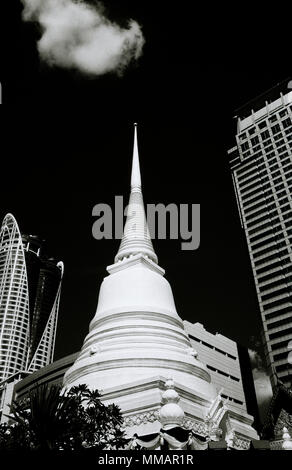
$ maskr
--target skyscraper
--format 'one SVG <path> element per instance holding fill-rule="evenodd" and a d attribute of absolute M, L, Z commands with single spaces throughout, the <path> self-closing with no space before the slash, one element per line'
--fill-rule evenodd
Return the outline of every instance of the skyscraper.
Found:
<path fill-rule="evenodd" d="M 292 375 L 292 365 L 288 360 L 288 344 L 292 337 L 292 149 L 292 99 L 291 82 L 285 81 L 238 110 L 237 119 L 236 146 L 229 150 L 230 163 L 241 222 L 245 232 L 256 288 L 263 326 L 263 334 L 266 359 L 273 387 L 276 383 L 278 377 L 283 383 L 290 384 Z"/>
<path fill-rule="evenodd" d="M 54 349 L 60 295 L 63 272 L 63 263 L 44 257 L 41 252 L 42 241 L 35 236 L 21 234 L 15 219 L 12 214 L 7 214 L 3 221 L 0 234 L 0 382 L 21 371 L 32 372 L 52 362 Z"/>

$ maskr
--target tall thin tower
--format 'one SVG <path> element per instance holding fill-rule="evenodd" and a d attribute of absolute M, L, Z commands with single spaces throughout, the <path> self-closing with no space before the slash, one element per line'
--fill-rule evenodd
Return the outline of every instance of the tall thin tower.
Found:
<path fill-rule="evenodd" d="M 35 236 L 21 234 L 15 219 L 12 214 L 7 214 L 3 221 L 0 234 L 0 382 L 19 372 L 32 372 L 52 362 L 54 349 L 62 277 L 64 268 L 62 262 L 56 262 L 41 255 L 41 241 Z"/>
<path fill-rule="evenodd" d="M 232 433 L 238 437 L 238 445 L 247 446 L 250 438 L 257 438 L 257 433 L 251 426 L 253 419 L 246 411 L 245 407 L 238 408 L 234 402 L 225 403 L 216 387 L 212 382 L 209 370 L 193 348 L 183 323 L 177 312 L 171 287 L 164 275 L 165 271 L 159 266 L 148 229 L 143 200 L 138 151 L 137 130 L 135 125 L 130 196 L 123 236 L 113 264 L 107 267 L 108 274 L 101 284 L 96 312 L 89 326 L 89 330 L 82 347 L 73 365 L 66 372 L 64 378 L 64 387 L 68 389 L 78 384 L 86 384 L 92 389 L 100 390 L 104 403 L 114 402 L 120 407 L 124 417 L 125 427 L 129 436 L 149 434 L 160 431 L 161 425 L 174 426 L 180 425 L 201 435 L 205 436 L 222 432 L 227 440 Z M 171 416 L 166 416 L 161 413 L 161 401 L 170 376 L 181 397 L 181 407 L 170 406 Z M 170 394 L 174 403 L 178 400 L 174 389 Z"/>
<path fill-rule="evenodd" d="M 287 385 L 292 381 L 292 364 L 288 361 L 289 343 L 292 339 L 292 141 L 292 99 L 291 82 L 285 81 L 238 110 L 237 123 L 236 146 L 229 150 L 230 163 L 234 185 L 242 226 L 245 232 L 257 293 L 262 322 L 266 361 L 269 368 L 272 385 L 276 384 L 278 378 Z"/>

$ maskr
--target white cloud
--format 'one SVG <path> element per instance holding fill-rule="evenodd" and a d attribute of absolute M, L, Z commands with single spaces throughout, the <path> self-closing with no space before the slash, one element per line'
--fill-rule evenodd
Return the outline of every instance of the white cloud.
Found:
<path fill-rule="evenodd" d="M 42 59 L 51 65 L 67 68 L 74 68 L 91 75 L 100 75 L 110 72 L 121 74 L 130 62 L 141 57 L 144 40 L 141 28 L 135 20 L 128 20 L 128 28 L 122 28 L 105 17 L 103 7 L 100 2 L 94 7 L 79 0 L 22 0 L 24 6 L 23 17 L 24 21 L 37 21 L 41 27 L 42 35 L 38 43 L 38 50 Z"/>

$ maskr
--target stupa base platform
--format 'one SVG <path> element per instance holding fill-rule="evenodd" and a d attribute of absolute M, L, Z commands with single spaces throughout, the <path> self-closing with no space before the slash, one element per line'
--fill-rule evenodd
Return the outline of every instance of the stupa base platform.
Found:
<path fill-rule="evenodd" d="M 211 400 L 200 393 L 194 391 L 182 384 L 174 383 L 174 387 L 179 397 L 179 405 L 183 412 L 183 416 L 178 419 L 174 414 L 167 417 L 166 421 L 161 415 L 163 396 L 168 378 L 161 376 L 154 376 L 145 380 L 138 380 L 122 386 L 113 387 L 106 390 L 101 390 L 103 404 L 114 403 L 121 408 L 127 435 L 130 439 L 135 435 L 142 436 L 160 433 L 162 428 L 167 429 L 178 425 L 185 430 L 193 433 L 203 439 L 215 441 L 225 439 L 228 445 L 243 449 L 249 448 L 250 441 L 259 439 L 257 432 L 252 427 L 253 417 L 243 411 L 230 406 L 219 394 L 215 399 Z"/>

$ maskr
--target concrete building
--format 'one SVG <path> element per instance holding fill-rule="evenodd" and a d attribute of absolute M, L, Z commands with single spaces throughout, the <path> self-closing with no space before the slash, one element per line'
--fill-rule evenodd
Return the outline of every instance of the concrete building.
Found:
<path fill-rule="evenodd" d="M 0 400 L 2 404 L 6 393 L 4 383 L 11 384 L 18 378 L 20 373 L 31 373 L 53 361 L 54 349 L 62 278 L 63 274 L 63 263 L 44 257 L 41 251 L 42 241 L 35 236 L 21 234 L 15 219 L 12 214 L 7 214 L 4 218 L 0 233 L 0 379 L 1 391 Z"/>
<path fill-rule="evenodd" d="M 81 350 L 73 366 L 68 369 L 64 377 L 64 387 L 68 389 L 75 385 L 85 383 L 91 388 L 100 390 L 105 404 L 115 402 L 121 409 L 124 416 L 128 436 L 151 434 L 160 430 L 162 424 L 169 426 L 180 425 L 202 436 L 213 436 L 215 440 L 220 434 L 228 441 L 232 438 L 235 447 L 244 449 L 249 446 L 250 439 L 257 438 L 257 434 L 252 427 L 253 419 L 246 411 L 223 399 L 212 382 L 210 369 L 198 358 L 176 309 L 171 288 L 164 276 L 165 271 L 158 264 L 157 256 L 153 248 L 146 221 L 142 194 L 138 152 L 137 133 L 135 128 L 130 200 L 123 237 L 114 264 L 107 267 L 108 274 L 101 285 L 96 313 L 90 324 L 89 331 Z M 174 402 L 161 406 L 162 400 L 166 400 L 165 395 Z M 180 396 L 180 407 L 176 404 Z"/>
<path fill-rule="evenodd" d="M 284 383 L 291 383 L 292 365 L 288 360 L 288 344 L 292 337 L 292 172 L 292 83 L 286 81 L 238 110 L 237 116 L 236 146 L 229 150 L 230 164 L 242 227 L 245 232 L 255 283 L 263 326 L 265 354 L 273 387 L 277 384 L 277 376 Z"/>
<path fill-rule="evenodd" d="M 16 400 L 21 400 L 28 397 L 29 393 L 34 391 L 39 385 L 44 384 L 49 386 L 54 384 L 62 386 L 64 375 L 68 368 L 72 366 L 78 354 L 74 353 L 51 363 L 48 365 L 39 369 L 33 373 L 21 372 L 16 373 L 0 383 L 0 421 L 3 422 L 8 421 L 7 416 L 10 413 L 12 401 Z"/>
<path fill-rule="evenodd" d="M 221 393 L 222 398 L 226 400 L 231 408 L 242 410 L 251 414 L 254 418 L 254 427 L 259 430 L 259 422 L 258 407 L 251 366 L 247 348 L 237 344 L 236 342 L 219 333 L 213 334 L 207 331 L 202 324 L 198 323 L 193 324 L 184 320 L 184 327 L 190 339 L 192 347 L 197 351 L 199 359 L 205 364 L 211 375 L 212 382 Z"/>

